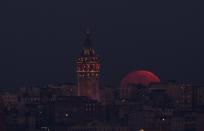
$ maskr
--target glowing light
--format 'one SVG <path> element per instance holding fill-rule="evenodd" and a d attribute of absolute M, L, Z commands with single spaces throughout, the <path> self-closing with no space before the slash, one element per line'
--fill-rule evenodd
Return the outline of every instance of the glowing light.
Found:
<path fill-rule="evenodd" d="M 140 84 L 144 86 L 147 86 L 152 83 L 160 83 L 160 79 L 154 74 L 148 71 L 141 70 L 139 71 L 135 71 L 128 74 L 122 79 L 121 86 L 123 88 L 127 86 L 129 84 Z"/>
<path fill-rule="evenodd" d="M 70 115 L 67 113 L 64 115 L 67 117 Z"/>
<path fill-rule="evenodd" d="M 127 101 L 124 99 L 122 99 L 123 104 L 125 102 Z"/>

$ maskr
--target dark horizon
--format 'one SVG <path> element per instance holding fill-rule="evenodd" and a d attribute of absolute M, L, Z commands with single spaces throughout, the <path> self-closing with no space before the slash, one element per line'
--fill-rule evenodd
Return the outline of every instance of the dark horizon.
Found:
<path fill-rule="evenodd" d="M 94 1 L 51 1 L 16 1 L 12 0 L 6 2 L 0 14 L 1 18 L 0 31 L 1 35 L 0 44 L 1 42 L 0 53 L 1 62 L 0 75 L 0 87 L 5 89 L 18 87 L 22 85 L 42 85 L 56 83 L 62 83 L 75 82 L 76 78 L 75 65 L 75 59 L 80 53 L 84 38 L 84 32 L 88 26 L 92 33 L 92 40 L 97 53 L 100 57 L 102 66 L 101 77 L 103 85 L 109 84 L 118 86 L 122 78 L 131 71 L 143 69 L 151 71 L 160 77 L 161 81 L 176 80 L 180 82 L 186 82 L 198 84 L 204 84 L 203 80 L 204 68 L 203 53 L 204 46 L 201 40 L 201 27 L 203 22 L 199 0 L 191 1 L 178 1 L 174 0 L 170 1 L 125 1 L 119 0 L 98 2 Z"/>

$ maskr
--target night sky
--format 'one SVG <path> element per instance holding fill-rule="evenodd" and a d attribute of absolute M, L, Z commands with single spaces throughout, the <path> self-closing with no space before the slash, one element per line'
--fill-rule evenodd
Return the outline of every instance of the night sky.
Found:
<path fill-rule="evenodd" d="M 201 27 L 203 23 L 203 17 L 199 0 L 104 0 L 24 0 L 6 0 L 0 9 L 0 58 L 1 62 L 0 69 L 0 84 L 1 88 L 15 88 L 24 85 L 43 85 L 53 83 L 64 83 L 76 81 L 75 66 L 75 58 L 80 54 L 86 28 L 90 28 L 95 49 L 100 56 L 102 65 L 101 75 L 103 84 L 119 85 L 120 81 L 125 74 L 134 70 L 143 69 L 152 71 L 160 77 L 162 81 L 172 80 L 176 80 L 184 82 L 204 83 L 204 57 L 204 45 L 201 41 Z"/>

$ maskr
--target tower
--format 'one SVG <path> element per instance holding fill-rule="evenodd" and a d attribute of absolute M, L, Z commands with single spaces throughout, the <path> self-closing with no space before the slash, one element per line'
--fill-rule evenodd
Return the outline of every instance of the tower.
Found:
<path fill-rule="evenodd" d="M 78 82 L 77 87 L 77 95 L 80 96 L 86 96 L 92 99 L 94 99 L 98 101 L 100 101 L 100 93 L 99 84 L 100 78 L 99 80 L 100 70 L 100 63 L 99 58 L 95 52 L 95 51 L 91 42 L 90 34 L 88 31 L 86 34 L 85 42 L 84 40 L 83 48 L 81 54 L 77 59 L 76 63 L 77 69 L 77 78 Z"/>

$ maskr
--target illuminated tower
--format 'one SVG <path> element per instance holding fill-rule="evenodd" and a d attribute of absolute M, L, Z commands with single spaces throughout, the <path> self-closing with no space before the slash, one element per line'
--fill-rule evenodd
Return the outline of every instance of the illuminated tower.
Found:
<path fill-rule="evenodd" d="M 98 56 L 96 54 L 91 42 L 90 35 L 90 34 L 88 31 L 86 34 L 86 38 L 84 42 L 83 48 L 81 54 L 78 58 L 76 62 L 77 70 L 77 81 L 78 79 L 77 92 L 78 96 L 86 96 L 92 99 L 94 99 L 100 101 L 100 97 L 99 80 L 100 68 L 100 64 Z"/>

